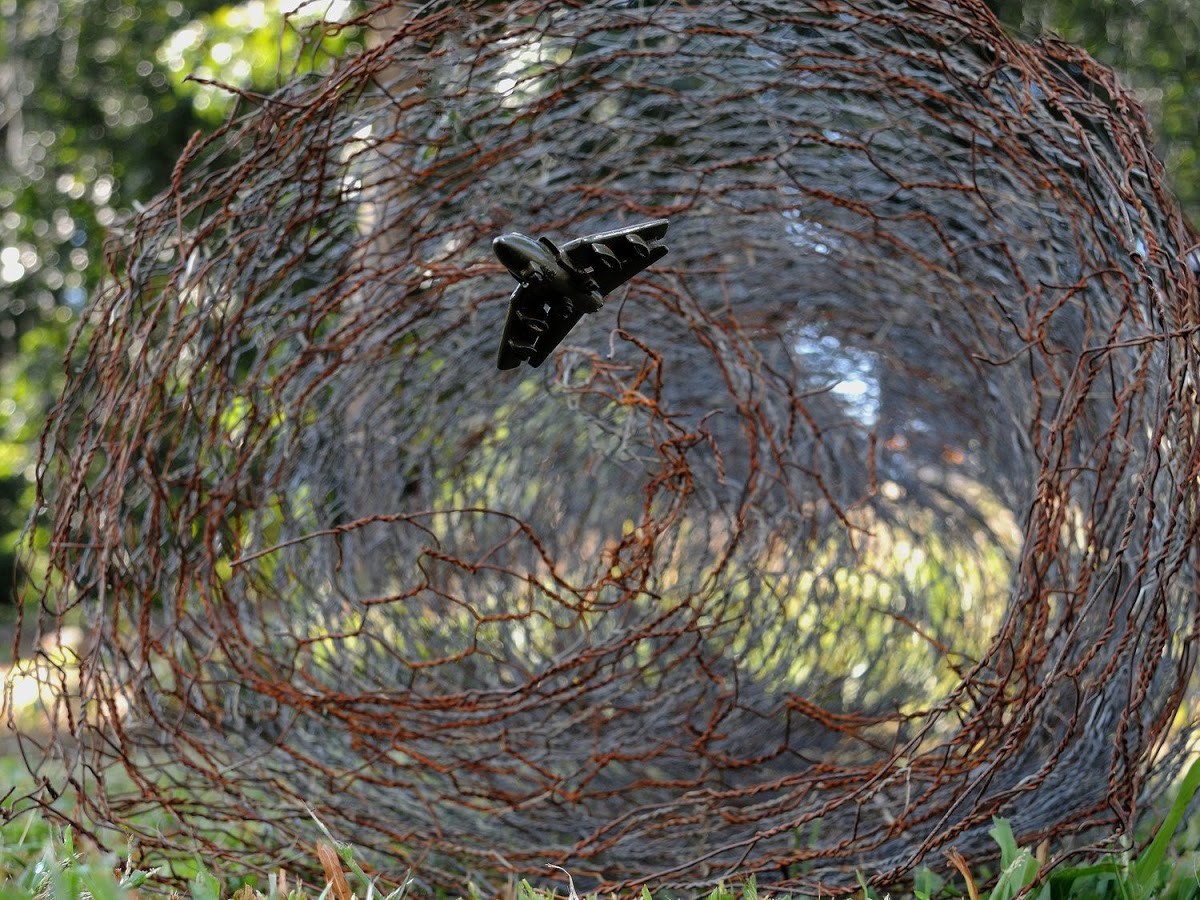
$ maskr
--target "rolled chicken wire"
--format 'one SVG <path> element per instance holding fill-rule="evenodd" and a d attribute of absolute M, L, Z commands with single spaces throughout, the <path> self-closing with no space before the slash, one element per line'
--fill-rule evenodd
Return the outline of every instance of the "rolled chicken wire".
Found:
<path fill-rule="evenodd" d="M 955 849 L 977 862 L 990 858 L 992 817 L 1008 819 L 1023 845 L 1054 837 L 1064 853 L 1105 847 L 1095 834 L 1129 834 L 1142 802 L 1174 773 L 1195 721 L 1184 703 L 1197 643 L 1197 278 L 1186 263 L 1196 240 L 1165 185 L 1141 111 L 1111 73 L 1064 43 L 1014 41 L 979 1 L 561 2 L 379 3 L 350 24 L 374 36 L 368 50 L 266 97 L 247 95 L 236 117 L 181 158 L 174 184 L 111 246 L 113 281 L 90 305 L 44 445 L 41 486 L 50 570 L 24 628 L 44 637 L 87 623 L 75 653 L 39 651 L 25 660 L 55 692 L 51 732 L 25 729 L 21 740 L 48 793 L 73 793 L 75 825 L 102 840 L 107 827 L 134 835 L 148 858 L 213 860 L 217 867 L 312 866 L 313 813 L 372 868 L 455 891 L 566 866 L 582 889 L 617 890 L 644 883 L 686 892 L 749 873 L 782 891 L 893 884 Z M 512 229 L 559 240 L 666 217 L 670 253 L 580 323 L 542 368 L 497 372 L 494 358 L 513 282 L 490 252 L 491 238 Z"/>

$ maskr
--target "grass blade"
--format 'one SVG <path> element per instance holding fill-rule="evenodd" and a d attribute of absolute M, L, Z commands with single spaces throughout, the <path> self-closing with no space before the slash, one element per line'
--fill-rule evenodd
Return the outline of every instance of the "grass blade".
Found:
<path fill-rule="evenodd" d="M 1148 889 L 1152 884 L 1153 877 L 1165 860 L 1168 847 L 1176 829 L 1182 820 L 1191 801 L 1200 786 L 1200 758 L 1196 758 L 1191 764 L 1182 782 L 1178 793 L 1165 819 L 1159 828 L 1150 844 L 1134 864 L 1134 880 L 1142 890 Z"/>

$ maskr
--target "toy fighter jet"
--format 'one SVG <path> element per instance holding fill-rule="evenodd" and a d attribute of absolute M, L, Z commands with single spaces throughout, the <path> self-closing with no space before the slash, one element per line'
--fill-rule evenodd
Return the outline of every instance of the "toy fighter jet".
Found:
<path fill-rule="evenodd" d="M 513 292 L 497 358 L 498 369 L 512 369 L 524 361 L 537 368 L 572 329 L 584 313 L 593 313 L 602 308 L 605 296 L 669 252 L 660 242 L 668 229 L 668 220 L 663 219 L 616 230 L 589 235 L 558 246 L 545 236 L 535 240 L 520 233 L 508 233 L 496 238 L 492 246 L 498 258 L 520 284 Z"/>

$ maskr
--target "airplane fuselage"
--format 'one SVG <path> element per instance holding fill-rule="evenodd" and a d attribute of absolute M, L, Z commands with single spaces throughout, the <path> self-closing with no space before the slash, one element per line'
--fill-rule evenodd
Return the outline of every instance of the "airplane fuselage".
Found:
<path fill-rule="evenodd" d="M 494 238 L 493 249 L 498 259 L 523 286 L 543 294 L 564 296 L 578 304 L 581 312 L 593 312 L 603 303 L 593 281 L 585 274 L 570 270 L 563 263 L 553 244 L 547 239 L 539 241 L 520 233 L 512 232 Z"/>
<path fill-rule="evenodd" d="M 605 296 L 620 287 L 668 252 L 661 242 L 669 223 L 663 219 L 623 228 L 589 234 L 559 245 L 544 236 L 536 240 L 514 231 L 493 239 L 494 254 L 519 284 L 511 295 L 496 361 L 499 369 L 512 369 L 524 363 L 537 369 L 585 315 L 602 309 Z"/>

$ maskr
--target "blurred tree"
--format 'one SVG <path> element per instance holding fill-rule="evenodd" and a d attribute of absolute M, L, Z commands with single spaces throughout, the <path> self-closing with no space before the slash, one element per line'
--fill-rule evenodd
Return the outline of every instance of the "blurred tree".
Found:
<path fill-rule="evenodd" d="M 1159 154 L 1193 223 L 1200 222 L 1200 4 L 1193 0 L 988 0 L 989 5 L 1007 26 L 1027 37 L 1053 31 L 1069 42 L 1086 48 L 1094 57 L 1124 74 L 1146 109 L 1157 134 Z"/>
<path fill-rule="evenodd" d="M 352 31 L 324 32 L 313 24 L 347 15 L 348 2 L 303 3 L 257 0 L 236 4 L 213 0 L 177 0 L 149 4 L 133 0 L 0 0 L 0 610 L 11 601 L 15 575 L 14 548 L 33 502 L 33 470 L 42 423 L 60 388 L 63 354 L 77 314 L 104 274 L 103 243 L 107 230 L 119 223 L 138 200 L 146 200 L 168 185 L 174 164 L 191 135 L 221 122 L 233 104 L 231 95 L 188 75 L 266 91 L 296 71 L 281 69 L 281 60 L 297 60 L 304 70 L 319 68 L 354 46 Z M 298 13 L 285 21 L 284 13 L 299 5 Z"/>

